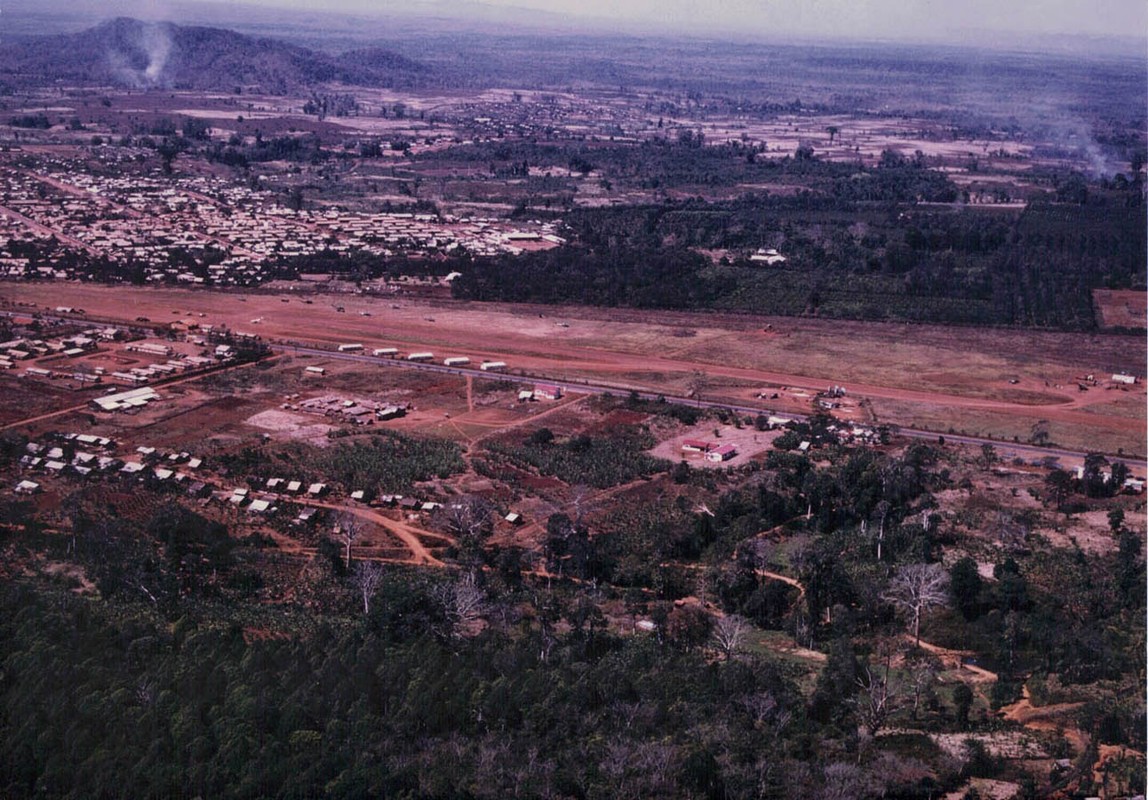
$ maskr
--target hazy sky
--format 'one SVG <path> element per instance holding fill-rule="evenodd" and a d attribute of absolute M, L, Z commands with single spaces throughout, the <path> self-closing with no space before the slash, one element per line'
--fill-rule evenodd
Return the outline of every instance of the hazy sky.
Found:
<path fill-rule="evenodd" d="M 466 8 L 494 7 L 504 12 L 517 8 L 556 13 L 577 20 L 650 25 L 700 33 L 731 31 L 747 36 L 792 35 L 965 41 L 973 31 L 992 31 L 1006 36 L 1010 33 L 1110 35 L 1148 37 L 1148 1 L 1144 0 L 420 0 L 217 0 L 221 2 L 377 14 L 431 12 L 446 14 Z M 524 21 L 541 21 L 526 13 Z"/>

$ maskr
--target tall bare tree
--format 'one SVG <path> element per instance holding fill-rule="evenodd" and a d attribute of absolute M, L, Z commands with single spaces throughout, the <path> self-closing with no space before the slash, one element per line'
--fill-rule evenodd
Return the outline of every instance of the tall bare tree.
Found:
<path fill-rule="evenodd" d="M 361 521 L 349 510 L 345 510 L 340 515 L 337 522 L 337 529 L 340 541 L 344 544 L 345 552 L 345 564 L 348 571 L 351 567 L 351 553 L 353 543 L 362 536 L 364 527 Z"/>
<path fill-rule="evenodd" d="M 859 720 L 870 736 L 875 736 L 886 723 L 890 715 L 900 708 L 902 703 L 902 694 L 899 683 L 895 681 L 891 668 L 892 656 L 895 650 L 891 642 L 884 641 L 878 644 L 876 655 L 878 659 L 878 664 L 869 663 L 863 666 L 856 682 L 860 690 L 854 697 L 852 701 L 857 711 Z"/>
<path fill-rule="evenodd" d="M 377 562 L 359 562 L 353 574 L 353 584 L 359 592 L 362 598 L 364 615 L 370 614 L 370 604 L 382 580 L 384 573 L 382 565 Z"/>
<path fill-rule="evenodd" d="M 480 619 L 485 612 L 487 606 L 485 593 L 477 583 L 475 573 L 471 572 L 457 580 L 443 583 L 438 586 L 434 593 L 452 627 L 453 632 L 458 635 L 464 627 Z"/>
<path fill-rule="evenodd" d="M 930 655 L 924 654 L 907 660 L 904 665 L 907 676 L 908 687 L 912 693 L 912 708 L 911 712 L 914 719 L 918 716 L 921 699 L 929 695 L 936 680 L 939 669 L 938 661 Z"/>
<path fill-rule="evenodd" d="M 736 615 L 729 614 L 715 620 L 711 633 L 711 638 L 715 646 L 723 653 L 725 660 L 729 661 L 740 651 L 746 635 L 749 629 L 749 625 L 746 620 Z"/>
<path fill-rule="evenodd" d="M 920 623 L 922 614 L 930 608 L 946 604 L 949 598 L 948 589 L 949 577 L 941 565 L 920 563 L 903 566 L 894 577 L 882 596 L 910 618 L 916 646 L 920 646 Z"/>
<path fill-rule="evenodd" d="M 874 514 L 877 518 L 878 522 L 878 530 L 876 538 L 877 547 L 876 552 L 876 557 L 878 561 L 882 561 L 883 550 L 883 546 L 885 538 L 885 525 L 888 515 L 892 509 L 892 504 L 885 500 L 881 500 L 876 505 L 874 509 Z"/>
<path fill-rule="evenodd" d="M 436 515 L 436 521 L 440 528 L 456 538 L 458 545 L 458 557 L 464 566 L 473 569 L 482 564 L 482 545 L 493 532 L 493 507 L 490 502 L 483 498 L 475 496 L 462 496 L 443 505 Z"/>

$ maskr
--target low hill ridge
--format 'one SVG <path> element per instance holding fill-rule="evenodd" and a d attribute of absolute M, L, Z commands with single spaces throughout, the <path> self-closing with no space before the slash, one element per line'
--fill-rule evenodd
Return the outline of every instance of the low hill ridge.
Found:
<path fill-rule="evenodd" d="M 81 32 L 10 40 L 0 53 L 0 81 L 24 85 L 56 81 L 137 88 L 166 88 L 200 90 L 230 90 L 237 86 L 252 87 L 269 93 L 285 93 L 320 83 L 336 82 L 370 86 L 410 86 L 428 67 L 382 48 L 369 48 L 335 56 L 272 39 L 248 36 L 228 29 L 147 22 L 121 16 Z"/>

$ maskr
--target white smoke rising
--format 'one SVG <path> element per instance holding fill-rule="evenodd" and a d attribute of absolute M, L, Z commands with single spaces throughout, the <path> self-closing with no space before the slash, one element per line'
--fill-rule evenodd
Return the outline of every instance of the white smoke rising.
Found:
<path fill-rule="evenodd" d="M 173 45 L 168 27 L 163 24 L 148 22 L 133 29 L 123 43 L 122 48 L 113 48 L 108 54 L 108 59 L 114 72 L 120 80 L 134 88 L 148 88 L 166 84 L 166 71 Z"/>
<path fill-rule="evenodd" d="M 158 83 L 163 75 L 172 48 L 172 44 L 167 28 L 152 24 L 145 27 L 141 36 L 143 48 L 147 54 L 149 59 L 148 65 L 143 72 L 145 79 L 151 84 Z"/>

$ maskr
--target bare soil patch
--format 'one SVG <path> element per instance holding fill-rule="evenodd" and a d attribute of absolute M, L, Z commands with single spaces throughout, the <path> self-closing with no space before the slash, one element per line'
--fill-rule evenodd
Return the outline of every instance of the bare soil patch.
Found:
<path fill-rule="evenodd" d="M 692 428 L 682 429 L 649 451 L 651 455 L 676 462 L 684 460 L 692 467 L 710 469 L 742 466 L 758 456 L 772 449 L 772 443 L 783 431 L 759 431 L 751 426 L 739 428 L 732 426 L 703 427 L 699 425 Z M 690 453 L 682 450 L 682 443 L 688 439 L 700 439 L 711 443 L 715 446 L 733 445 L 738 453 L 731 459 L 719 462 L 709 461 L 700 453 Z"/>
<path fill-rule="evenodd" d="M 1137 290 L 1119 290 L 1097 289 L 1093 291 L 1093 300 L 1099 314 L 1103 328 L 1117 328 L 1142 329 L 1148 326 L 1148 293 Z"/>
<path fill-rule="evenodd" d="M 281 410 L 269 409 L 248 417 L 243 423 L 270 432 L 273 438 L 284 440 L 300 440 L 318 446 L 326 446 L 330 441 L 327 435 L 330 431 L 335 430 L 334 426 L 316 422 L 314 418 Z"/>

